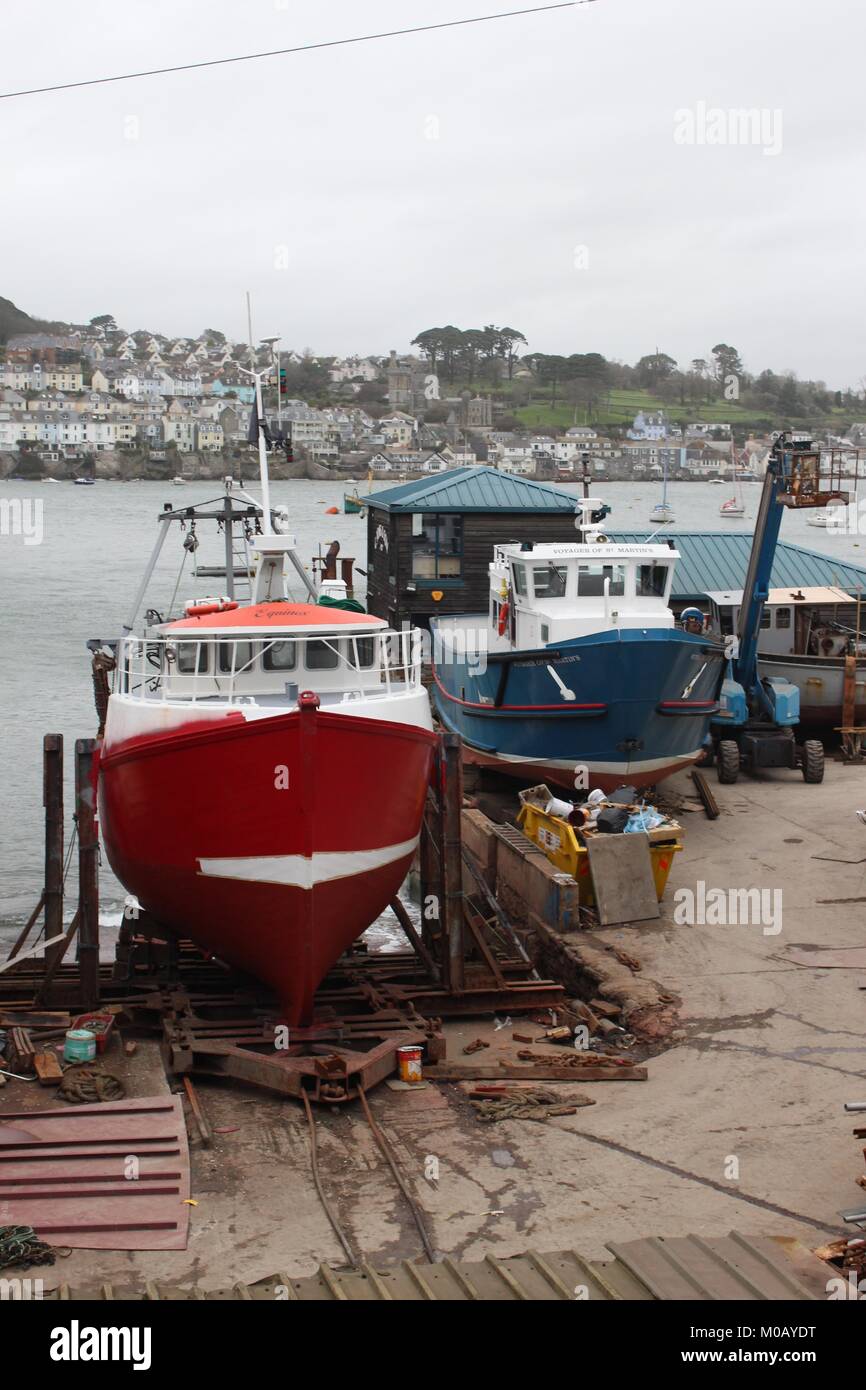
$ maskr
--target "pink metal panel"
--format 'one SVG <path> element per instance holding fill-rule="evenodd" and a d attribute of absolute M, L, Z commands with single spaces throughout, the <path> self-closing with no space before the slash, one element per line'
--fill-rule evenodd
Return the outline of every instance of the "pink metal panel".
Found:
<path fill-rule="evenodd" d="M 155 1097 L 55 1109 L 12 1113 L 0 1116 L 0 1224 L 30 1224 L 49 1244 L 92 1249 L 186 1249 L 188 1234 L 190 1179 L 186 1128 L 180 1097 Z"/>

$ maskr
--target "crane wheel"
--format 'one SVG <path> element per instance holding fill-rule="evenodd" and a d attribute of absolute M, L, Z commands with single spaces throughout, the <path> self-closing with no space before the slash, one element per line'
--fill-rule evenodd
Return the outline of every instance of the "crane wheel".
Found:
<path fill-rule="evenodd" d="M 824 780 L 825 760 L 823 744 L 817 740 L 808 740 L 803 743 L 802 762 L 802 773 L 805 782 L 811 784 L 819 784 Z"/>
<path fill-rule="evenodd" d="M 717 757 L 718 771 L 718 782 L 725 784 L 733 784 L 737 782 L 740 769 L 740 754 L 739 745 L 733 740 L 721 740 L 718 745 Z"/>

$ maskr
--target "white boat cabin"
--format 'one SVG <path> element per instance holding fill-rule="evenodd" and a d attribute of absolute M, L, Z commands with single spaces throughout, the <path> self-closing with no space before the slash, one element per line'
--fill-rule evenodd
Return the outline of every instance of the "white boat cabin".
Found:
<path fill-rule="evenodd" d="M 496 546 L 490 567 L 489 623 L 491 630 L 491 650 L 533 649 L 611 629 L 673 628 L 676 619 L 668 606 L 678 552 L 665 544 L 616 544 L 600 539 L 578 543 L 534 545 L 530 543 Z"/>
<path fill-rule="evenodd" d="M 857 601 L 841 588 L 823 586 L 794 589 L 772 589 L 763 608 L 758 646 L 759 653 L 769 656 L 809 655 L 817 657 L 838 657 L 848 654 L 857 626 Z M 743 596 L 743 590 L 729 591 L 710 591 L 707 596 L 710 602 L 710 627 L 722 639 L 736 633 Z"/>
<path fill-rule="evenodd" d="M 165 701 L 219 702 L 294 705 L 300 691 L 315 691 L 324 705 L 381 694 L 420 682 L 419 658 L 411 646 L 411 633 L 394 633 L 380 618 L 335 608 L 278 601 L 243 607 L 203 604 L 218 611 L 197 613 L 195 605 L 187 618 L 162 625 L 148 637 L 123 640 L 119 690 Z"/>

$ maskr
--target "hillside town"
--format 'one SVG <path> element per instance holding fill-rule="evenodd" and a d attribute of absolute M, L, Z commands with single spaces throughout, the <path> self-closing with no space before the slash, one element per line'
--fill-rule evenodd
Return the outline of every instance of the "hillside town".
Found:
<path fill-rule="evenodd" d="M 763 472 L 771 440 L 761 433 L 736 439 L 729 423 L 707 419 L 675 424 L 664 408 L 637 411 L 630 423 L 604 429 L 576 421 L 559 429 L 531 430 L 510 414 L 507 400 L 465 388 L 450 394 L 436 371 L 436 354 L 322 358 L 279 350 L 271 339 L 255 351 L 211 329 L 194 338 L 170 339 L 157 334 L 121 330 L 108 315 L 65 333 L 35 332 L 10 335 L 0 367 L 0 476 L 69 478 L 81 475 L 115 480 L 220 477 L 242 465 L 255 438 L 253 370 L 262 373 L 264 409 L 277 477 L 408 478 L 459 466 L 482 464 L 538 480 L 565 481 L 586 475 L 597 481 L 659 478 L 690 481 L 730 476 L 732 466 L 751 473 Z M 853 425 L 846 435 L 826 442 L 857 447 L 866 431 L 866 425 Z M 516 361 L 516 378 L 533 380 L 532 358 Z"/>

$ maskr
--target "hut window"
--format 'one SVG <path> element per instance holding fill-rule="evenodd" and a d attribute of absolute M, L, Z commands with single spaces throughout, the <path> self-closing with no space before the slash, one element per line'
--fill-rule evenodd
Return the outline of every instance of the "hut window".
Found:
<path fill-rule="evenodd" d="M 305 663 L 307 671 L 319 671 L 336 669 L 339 661 L 339 654 L 337 648 L 331 643 L 320 640 L 307 642 Z"/>
<path fill-rule="evenodd" d="M 775 625 L 777 629 L 789 629 L 791 625 L 791 612 L 789 608 L 781 608 L 776 610 L 775 621 Z"/>
<path fill-rule="evenodd" d="M 296 644 L 292 641 L 283 641 L 272 642 L 265 649 L 263 655 L 263 666 L 266 671 L 285 671 L 295 669 L 297 659 Z"/>
<path fill-rule="evenodd" d="M 462 571 L 463 530 L 463 516 L 429 513 L 413 514 L 412 561 L 412 573 L 414 578 L 429 580 L 460 578 Z"/>

